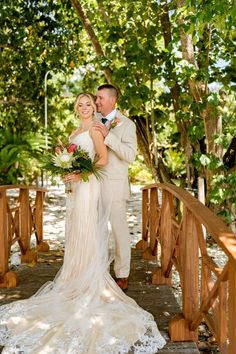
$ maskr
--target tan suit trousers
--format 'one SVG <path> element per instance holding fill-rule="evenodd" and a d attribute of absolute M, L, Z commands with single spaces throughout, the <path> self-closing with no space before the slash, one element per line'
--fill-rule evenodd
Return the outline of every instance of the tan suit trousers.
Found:
<path fill-rule="evenodd" d="M 111 206 L 110 222 L 115 245 L 115 254 L 114 271 L 117 278 L 123 278 L 129 276 L 130 268 L 130 260 L 131 256 L 130 243 L 130 236 L 127 222 L 126 209 L 126 199 L 121 201 L 114 201 Z"/>

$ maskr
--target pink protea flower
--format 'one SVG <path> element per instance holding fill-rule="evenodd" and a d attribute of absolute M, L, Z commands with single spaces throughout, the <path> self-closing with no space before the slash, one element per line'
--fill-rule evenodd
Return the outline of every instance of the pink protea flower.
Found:
<path fill-rule="evenodd" d="M 76 151 L 77 147 L 77 145 L 72 143 L 73 144 L 70 144 L 67 148 L 67 152 L 70 153 L 74 153 Z"/>

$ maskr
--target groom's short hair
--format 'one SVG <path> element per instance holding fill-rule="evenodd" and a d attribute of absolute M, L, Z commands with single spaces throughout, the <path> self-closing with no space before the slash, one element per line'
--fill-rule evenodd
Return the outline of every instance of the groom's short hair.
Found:
<path fill-rule="evenodd" d="M 113 85 L 109 84 L 102 84 L 104 85 L 100 85 L 98 88 L 98 91 L 105 89 L 108 89 L 110 91 L 111 95 L 115 97 L 117 100 L 118 96 L 118 91 Z"/>

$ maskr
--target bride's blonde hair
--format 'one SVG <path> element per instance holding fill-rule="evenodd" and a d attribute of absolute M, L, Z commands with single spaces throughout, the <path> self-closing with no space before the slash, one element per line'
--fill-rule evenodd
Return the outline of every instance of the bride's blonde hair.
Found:
<path fill-rule="evenodd" d="M 79 102 L 82 97 L 87 97 L 91 103 L 92 107 L 94 111 L 94 115 L 96 112 L 96 106 L 95 102 L 96 98 L 92 93 L 88 93 L 84 92 L 86 93 L 81 93 L 77 96 L 74 107 L 74 111 L 76 116 L 78 115 L 78 108 Z"/>

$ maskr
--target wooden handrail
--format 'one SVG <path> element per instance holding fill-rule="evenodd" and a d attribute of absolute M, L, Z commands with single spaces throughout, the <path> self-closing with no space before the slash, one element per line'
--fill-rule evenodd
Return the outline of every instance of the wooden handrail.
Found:
<path fill-rule="evenodd" d="M 15 287 L 17 284 L 17 278 L 15 273 L 9 270 L 9 266 L 8 266 L 11 248 L 12 245 L 17 241 L 20 247 L 21 253 L 21 261 L 25 263 L 31 262 L 37 260 L 37 251 L 49 251 L 49 246 L 43 239 L 43 206 L 44 196 L 47 189 L 33 186 L 27 186 L 7 185 L 5 186 L 0 186 L 0 287 Z M 12 206 L 6 192 L 10 190 L 18 190 L 18 195 L 16 203 Z M 37 246 L 36 250 L 31 249 L 30 242 L 32 234 L 35 234 L 36 238 Z M 33 191 L 34 195 L 34 198 L 31 197 Z"/>
<path fill-rule="evenodd" d="M 47 192 L 47 188 L 39 187 L 32 185 L 33 186 L 27 185 L 20 185 L 22 186 L 16 185 L 0 185 L 0 191 L 2 190 L 19 189 L 23 189 L 21 190 L 27 189 L 33 191 Z"/>
<path fill-rule="evenodd" d="M 234 354 L 236 346 L 236 236 L 219 217 L 186 191 L 171 184 L 165 183 L 163 184 L 152 184 L 142 188 L 142 239 L 137 243 L 136 247 L 144 250 L 143 259 L 156 259 L 158 254 L 161 266 L 152 274 L 152 282 L 156 284 L 171 284 L 171 272 L 174 265 L 179 273 L 182 291 L 182 313 L 175 316 L 169 323 L 169 331 L 172 341 L 197 340 L 198 332 L 198 326 L 203 319 L 218 341 L 221 352 L 225 354 Z M 203 230 L 203 226 L 215 241 L 226 259 L 226 263 L 222 268 L 209 256 Z M 155 230 L 150 226 L 155 217 Z M 161 205 L 157 202 L 161 198 Z M 160 252 L 156 251 L 160 245 Z"/>
<path fill-rule="evenodd" d="M 234 267 L 236 267 L 236 235 L 232 233 L 232 232 L 220 218 L 215 215 L 212 211 L 200 202 L 190 194 L 186 191 L 175 186 L 167 183 L 165 183 L 163 189 L 168 191 L 177 198 L 182 201 L 187 208 L 192 212 L 200 223 L 204 225 L 216 242 L 218 244 L 231 260 Z"/>

